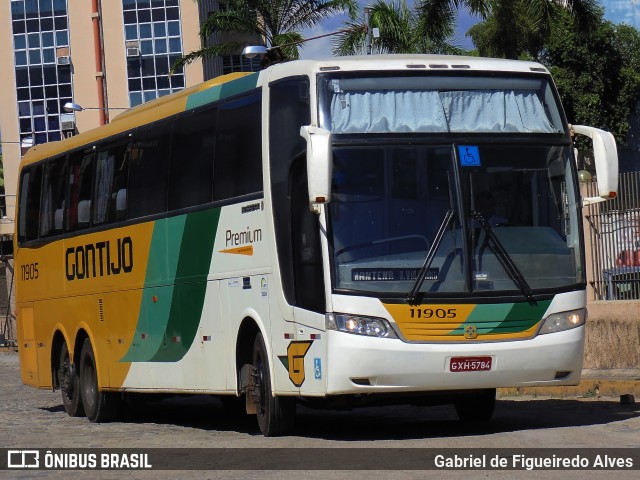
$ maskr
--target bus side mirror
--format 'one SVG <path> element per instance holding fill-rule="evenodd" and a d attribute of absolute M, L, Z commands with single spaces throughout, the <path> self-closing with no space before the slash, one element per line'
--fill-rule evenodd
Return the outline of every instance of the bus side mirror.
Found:
<path fill-rule="evenodd" d="M 584 135 L 591 138 L 593 142 L 593 148 L 597 179 L 599 197 L 583 199 L 585 204 L 595 203 L 599 201 L 615 198 L 617 196 L 618 184 L 618 157 L 615 139 L 611 133 L 593 127 L 574 125 L 572 127 L 573 133 Z"/>
<path fill-rule="evenodd" d="M 327 130 L 313 126 L 302 126 L 300 130 L 300 135 L 307 141 L 307 168 L 308 186 L 310 207 L 313 212 L 320 213 L 319 205 L 330 201 L 331 197 L 332 163 L 331 133 Z"/>

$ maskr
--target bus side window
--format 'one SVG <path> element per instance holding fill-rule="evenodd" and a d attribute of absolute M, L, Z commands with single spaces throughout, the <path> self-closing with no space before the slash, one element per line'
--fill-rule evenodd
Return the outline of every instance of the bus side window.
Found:
<path fill-rule="evenodd" d="M 165 212 L 167 211 L 167 193 L 169 160 L 171 144 L 171 123 L 164 121 L 134 132 L 131 144 L 128 151 L 129 173 L 128 187 L 126 193 L 128 209 L 128 218 L 132 219 Z"/>
<path fill-rule="evenodd" d="M 216 143 L 216 159 L 214 167 L 214 200 L 222 200 L 263 190 L 262 168 L 261 111 L 261 94 L 259 91 L 230 101 L 220 105 Z"/>
<path fill-rule="evenodd" d="M 66 157 L 61 157 L 47 161 L 44 167 L 44 173 L 40 223 L 40 236 L 42 237 L 54 235 L 62 233 L 66 193 Z"/>
<path fill-rule="evenodd" d="M 174 210 L 211 202 L 213 186 L 213 169 L 215 149 L 215 137 L 217 114 L 217 108 L 208 108 L 208 109 L 179 117 L 173 122 L 170 169 L 169 178 L 169 210 Z"/>
<path fill-rule="evenodd" d="M 77 152 L 69 156 L 69 187 L 67 217 L 67 231 L 73 231 L 82 228 L 86 228 L 90 226 L 91 214 L 90 216 L 93 180 L 94 153 Z"/>
<path fill-rule="evenodd" d="M 294 164 L 291 170 L 290 183 L 291 219 L 291 228 L 293 257 L 295 294 L 295 304 L 299 307 L 323 314 L 326 310 L 325 294 L 320 239 L 319 216 L 311 212 L 308 201 L 308 188 L 306 162 L 302 159 Z"/>
<path fill-rule="evenodd" d="M 98 151 L 96 158 L 96 164 L 93 205 L 94 204 L 92 222 L 94 226 L 115 221 L 119 218 L 123 219 L 126 213 L 126 189 L 127 173 L 125 152 L 128 144 L 121 141 L 119 144 L 104 146 Z"/>
<path fill-rule="evenodd" d="M 20 243 L 30 241 L 38 238 L 40 198 L 42 174 L 42 165 L 36 165 L 23 169 L 20 188 L 18 231 L 18 239 Z"/>

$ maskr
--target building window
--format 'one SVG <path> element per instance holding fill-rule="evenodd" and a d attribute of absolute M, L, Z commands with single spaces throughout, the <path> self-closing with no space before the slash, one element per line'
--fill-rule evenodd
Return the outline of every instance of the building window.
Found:
<path fill-rule="evenodd" d="M 34 144 L 58 140 L 63 137 L 62 123 L 59 116 L 63 113 L 61 106 L 72 99 L 71 62 L 59 59 L 58 51 L 62 48 L 67 52 L 65 58 L 69 59 L 67 0 L 11 0 L 11 8 L 15 62 L 15 75 L 19 102 L 17 106 L 21 141 L 30 141 Z"/>
<path fill-rule="evenodd" d="M 227 74 L 237 72 L 258 72 L 261 68 L 259 59 L 255 58 L 247 58 L 242 55 L 226 55 L 222 56 L 223 64 L 223 74 Z"/>
<path fill-rule="evenodd" d="M 180 11 L 177 0 L 123 0 L 123 19 L 126 43 L 127 70 L 129 90 L 129 102 L 131 107 L 183 89 L 185 84 L 184 73 L 182 69 L 169 76 L 170 67 L 181 57 L 183 52 L 181 32 Z"/>

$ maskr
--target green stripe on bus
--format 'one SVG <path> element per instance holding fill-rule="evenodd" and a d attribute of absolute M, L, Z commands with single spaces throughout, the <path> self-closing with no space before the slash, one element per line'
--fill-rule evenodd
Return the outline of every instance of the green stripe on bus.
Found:
<path fill-rule="evenodd" d="M 121 360 L 128 362 L 159 361 L 177 361 L 181 359 L 192 344 L 201 317 L 207 283 L 206 282 L 220 213 L 220 209 L 211 209 L 190 214 L 159 220 L 155 223 L 149 254 L 144 290 L 134 338 L 128 352 Z"/>
<path fill-rule="evenodd" d="M 514 303 L 506 303 L 504 304 L 480 304 L 475 307 L 470 314 L 461 328 L 461 332 L 464 333 L 464 326 L 469 324 L 473 325 L 482 326 L 482 328 L 493 327 L 497 326 L 506 318 L 513 307 Z"/>
<path fill-rule="evenodd" d="M 209 271 L 213 250 L 214 242 L 220 215 L 220 209 L 216 208 L 193 213 L 188 215 L 185 224 L 176 273 L 176 284 L 170 310 L 169 319 L 165 333 L 165 341 L 151 360 L 158 362 L 175 362 L 182 359 L 191 346 L 195 337 L 201 319 L 207 287 L 207 276 Z"/>
<path fill-rule="evenodd" d="M 189 96 L 186 103 L 185 110 L 191 109 L 232 96 L 256 88 L 258 77 L 258 73 L 254 73 L 237 79 L 208 89 L 203 91 L 197 92 Z"/>
<path fill-rule="evenodd" d="M 499 327 L 487 333 L 513 333 L 528 330 L 542 320 L 543 316 L 549 307 L 551 300 L 537 301 L 534 305 L 527 302 L 522 302 L 514 304 L 511 310 Z M 512 327 L 505 331 L 504 326 L 512 324 L 512 322 L 517 322 L 518 327 Z"/>
<path fill-rule="evenodd" d="M 476 326 L 479 334 L 502 334 L 517 333 L 525 331 L 532 327 L 542 319 L 552 300 L 546 300 L 544 301 L 538 301 L 534 306 L 526 302 L 499 304 L 480 304 L 476 306 L 464 323 L 459 326 L 448 334 L 456 336 L 464 334 L 466 326 L 471 325 Z"/>
<path fill-rule="evenodd" d="M 170 311 L 174 296 L 174 288 L 173 281 L 167 283 L 167 279 L 175 279 L 176 275 L 180 250 L 187 215 L 155 221 L 147 265 L 144 289 L 140 306 L 137 325 L 133 340 L 127 353 L 121 360 L 126 362 L 151 360 L 164 342 L 166 329 L 168 324 Z"/>

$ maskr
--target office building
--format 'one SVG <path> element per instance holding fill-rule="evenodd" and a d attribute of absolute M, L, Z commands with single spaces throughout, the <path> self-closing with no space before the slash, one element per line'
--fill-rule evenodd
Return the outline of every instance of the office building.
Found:
<path fill-rule="evenodd" d="M 6 211 L 1 234 L 12 233 L 18 167 L 21 155 L 28 147 L 88 130 L 108 121 L 120 111 L 204 81 L 202 62 L 197 62 L 169 77 L 170 66 L 183 54 L 200 48 L 199 20 L 202 7 L 193 0 L 5 0 L 0 3 L 0 62 L 4 67 L 0 80 L 0 127 L 6 191 Z M 71 101 L 86 109 L 69 113 L 62 107 Z"/>

